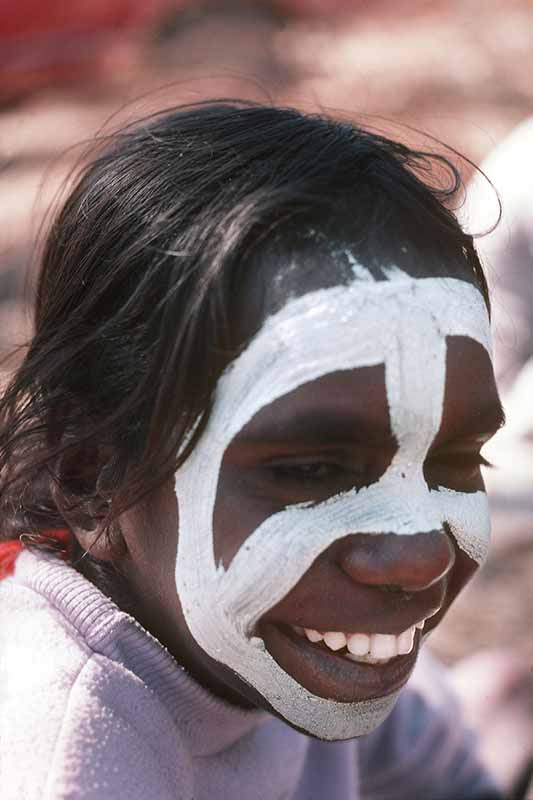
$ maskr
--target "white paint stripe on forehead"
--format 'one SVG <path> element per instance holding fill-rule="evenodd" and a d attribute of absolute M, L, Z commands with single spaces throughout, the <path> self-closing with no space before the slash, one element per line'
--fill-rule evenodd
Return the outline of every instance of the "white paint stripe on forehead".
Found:
<path fill-rule="evenodd" d="M 357 532 L 410 534 L 440 529 L 448 522 L 459 545 L 475 560 L 481 561 L 486 553 L 490 528 L 485 493 L 465 494 L 448 490 L 430 491 L 423 478 L 423 460 L 441 422 L 445 380 L 446 336 L 468 336 L 490 351 L 488 316 L 481 293 L 468 283 L 450 278 L 413 279 L 395 270 L 385 282 L 354 281 L 351 285 L 318 290 L 291 301 L 269 320 L 220 379 L 209 423 L 192 455 L 175 476 L 180 515 L 180 539 L 176 572 L 177 587 L 190 631 L 204 650 L 242 676 L 292 723 L 325 738 L 346 738 L 366 732 L 391 709 L 393 699 L 349 704 L 314 697 L 283 671 L 261 645 L 255 647 L 249 636 L 255 622 L 294 587 L 319 554 L 341 537 Z M 212 526 L 220 466 L 228 444 L 261 409 L 302 385 L 331 372 L 384 363 L 392 431 L 400 446 L 381 480 L 366 489 L 350 491 L 311 507 L 290 507 L 266 519 L 244 542 L 227 570 L 214 562 Z"/>
<path fill-rule="evenodd" d="M 476 340 L 491 354 L 491 347 L 487 312 L 481 293 L 468 283 L 453 278 L 426 278 L 374 283 L 355 281 L 351 285 L 318 290 L 291 301 L 277 313 L 268 319 L 248 347 L 233 363 L 219 381 L 212 418 L 216 415 L 213 425 L 229 442 L 260 409 L 305 383 L 334 371 L 385 363 L 394 354 L 396 334 L 406 330 L 417 349 L 418 363 L 428 348 L 419 349 L 429 335 L 432 346 L 450 336 L 467 336 Z M 430 362 L 435 361 L 437 354 L 433 351 L 426 355 Z M 287 369 L 288 358 L 292 369 Z M 409 342 L 405 338 L 402 348 Z"/>

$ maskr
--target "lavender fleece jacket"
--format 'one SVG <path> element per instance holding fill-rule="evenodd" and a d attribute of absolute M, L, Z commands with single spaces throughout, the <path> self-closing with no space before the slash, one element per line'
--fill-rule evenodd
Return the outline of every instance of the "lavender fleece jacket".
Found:
<path fill-rule="evenodd" d="M 440 667 L 423 655 L 410 683 L 403 691 L 392 715 L 377 731 L 364 739 L 334 743 L 321 742 L 301 734 L 264 711 L 242 711 L 221 701 L 195 682 L 154 638 L 73 569 L 55 556 L 26 550 L 18 557 L 14 574 L 0 583 L 0 795 L 3 800 L 327 800 L 463 800 L 487 796 L 493 784 L 475 758 L 472 736 L 462 727 L 458 707 L 446 688 Z"/>

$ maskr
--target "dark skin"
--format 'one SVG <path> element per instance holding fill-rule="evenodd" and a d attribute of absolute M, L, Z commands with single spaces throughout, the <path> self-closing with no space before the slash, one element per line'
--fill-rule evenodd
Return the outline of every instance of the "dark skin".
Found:
<path fill-rule="evenodd" d="M 243 542 L 264 519 L 291 504 L 310 500 L 318 502 L 348 489 L 364 487 L 378 480 L 390 463 L 397 446 L 391 431 L 382 365 L 332 373 L 303 386 L 263 408 L 229 444 L 222 463 L 214 519 L 215 556 L 227 566 Z M 455 597 L 475 572 L 476 564 L 458 548 L 448 530 L 404 536 L 354 533 L 336 542 L 323 552 L 288 595 L 263 617 L 259 631 L 277 662 L 312 692 L 329 697 L 330 685 L 321 672 L 286 648 L 277 632 L 291 624 L 321 630 L 398 633 L 433 614 L 425 630 L 438 624 Z M 172 480 L 139 506 L 122 515 L 119 524 L 126 551 L 117 564 L 126 581 L 134 615 L 198 681 L 223 698 L 242 707 L 266 706 L 264 699 L 232 671 L 210 658 L 197 644 L 187 628 L 176 591 L 174 573 L 179 521 Z M 501 425 L 502 413 L 489 357 L 479 343 L 461 336 L 448 340 L 446 385 L 442 423 L 423 467 L 429 488 L 443 486 L 466 493 L 482 489 L 480 448 Z M 252 331 L 291 295 L 283 290 L 283 265 L 274 265 L 267 281 L 264 274 L 250 281 L 246 289 L 242 329 Z M 301 293 L 316 288 L 318 270 L 305 267 L 298 285 Z M 101 538 L 92 554 L 103 560 L 113 559 L 112 549 Z M 91 545 L 93 533 L 77 532 L 82 547 Z M 337 700 L 353 700 L 339 683 Z M 361 687 L 361 699 L 372 695 L 372 687 Z M 427 270 L 413 268 L 414 277 L 425 277 Z M 331 268 L 326 283 L 331 286 Z"/>

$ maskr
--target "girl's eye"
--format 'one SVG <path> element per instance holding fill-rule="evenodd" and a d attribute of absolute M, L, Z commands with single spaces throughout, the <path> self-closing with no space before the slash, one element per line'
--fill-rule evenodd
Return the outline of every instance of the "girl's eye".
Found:
<path fill-rule="evenodd" d="M 480 467 L 493 467 L 486 459 L 479 450 L 462 450 L 442 451 L 434 454 L 429 458 L 424 467 L 424 472 L 429 485 L 433 488 L 444 486 L 459 491 L 476 491 L 483 488 L 483 482 Z"/>
<path fill-rule="evenodd" d="M 283 455 L 263 461 L 260 468 L 249 473 L 249 485 L 259 496 L 274 499 L 285 504 L 311 501 L 319 502 L 340 493 L 353 490 L 358 490 L 377 481 L 386 470 L 392 458 L 390 451 L 386 447 L 378 448 L 340 448 L 336 451 Z"/>
<path fill-rule="evenodd" d="M 275 477 L 283 479 L 301 480 L 307 483 L 315 482 L 331 479 L 347 471 L 346 469 L 337 464 L 325 462 L 302 462 L 298 463 L 279 464 L 271 466 L 270 469 Z"/>
<path fill-rule="evenodd" d="M 440 464 L 444 466 L 448 465 L 452 468 L 470 470 L 477 470 L 482 466 L 490 468 L 494 466 L 479 452 L 469 452 L 459 451 L 457 452 L 445 452 L 431 459 L 431 463 Z"/>

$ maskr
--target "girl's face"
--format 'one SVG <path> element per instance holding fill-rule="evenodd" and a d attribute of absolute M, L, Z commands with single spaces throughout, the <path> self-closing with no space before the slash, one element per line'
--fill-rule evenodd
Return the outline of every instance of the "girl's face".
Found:
<path fill-rule="evenodd" d="M 297 297 L 263 299 L 268 313 L 273 301 L 280 310 L 271 315 L 218 382 L 211 418 L 194 452 L 176 475 L 175 487 L 179 514 L 179 538 L 171 532 L 175 508 L 167 494 L 163 546 L 150 554 L 151 566 L 130 546 L 135 564 L 131 573 L 145 604 L 144 622 L 199 679 L 227 697 L 268 706 L 294 726 L 325 739 L 344 739 L 369 732 L 385 718 L 414 667 L 422 632 L 433 629 L 486 554 L 489 534 L 488 508 L 480 471 L 480 448 L 501 424 L 501 411 L 491 365 L 487 311 L 481 293 L 467 279 L 409 276 L 397 269 L 386 270 L 387 279 L 379 281 L 355 262 L 352 282 L 312 290 Z"/>

